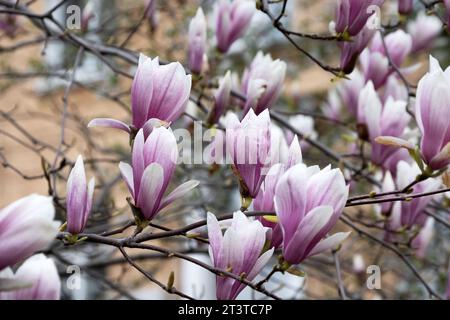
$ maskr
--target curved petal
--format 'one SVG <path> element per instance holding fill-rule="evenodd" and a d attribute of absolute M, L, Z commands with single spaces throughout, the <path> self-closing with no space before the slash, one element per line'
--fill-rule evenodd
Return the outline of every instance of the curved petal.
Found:
<path fill-rule="evenodd" d="M 104 127 L 117 129 L 122 130 L 128 133 L 130 133 L 131 132 L 129 126 L 121 121 L 115 119 L 107 118 L 97 118 L 90 121 L 87 126 L 90 128 L 93 127 Z"/>
<path fill-rule="evenodd" d="M 183 197 L 186 194 L 199 185 L 199 181 L 195 180 L 191 180 L 184 183 L 179 186 L 174 190 L 166 197 L 163 200 L 160 205 L 159 210 L 160 210 L 167 206 L 178 199 Z"/>
<path fill-rule="evenodd" d="M 174 135 L 171 130 L 164 127 L 159 127 L 154 129 L 145 142 L 143 149 L 144 150 L 143 154 L 146 165 L 153 163 L 158 163 L 163 168 L 165 181 L 164 182 L 164 189 L 166 188 L 174 172 L 178 157 L 178 148 L 175 136 Z"/>
<path fill-rule="evenodd" d="M 92 208 L 94 191 L 95 189 L 95 178 L 93 177 L 89 180 L 87 192 L 87 197 L 86 202 L 87 200 L 86 206 L 84 220 L 83 225 L 85 226 Z"/>
<path fill-rule="evenodd" d="M 84 218 L 87 202 L 87 188 L 85 172 L 83 160 L 81 155 L 79 155 L 72 170 L 71 171 L 67 183 L 66 203 L 67 211 L 67 228 L 69 232 L 77 234 L 82 231 Z"/>
<path fill-rule="evenodd" d="M 309 212 L 301 222 L 292 238 L 289 242 L 284 244 L 283 253 L 285 260 L 292 264 L 298 264 L 306 258 L 310 250 L 318 243 L 320 239 L 316 241 L 317 238 L 322 238 L 324 235 L 323 230 L 331 218 L 333 213 L 333 208 L 330 206 L 321 206 L 315 208 Z"/>
<path fill-rule="evenodd" d="M 321 253 L 327 250 L 336 248 L 339 244 L 340 244 L 348 237 L 351 232 L 340 232 L 332 235 L 320 241 L 311 251 L 308 255 L 308 257 Z"/>
<path fill-rule="evenodd" d="M 163 191 L 164 177 L 164 173 L 162 167 L 156 163 L 152 163 L 145 169 L 141 181 L 140 190 L 138 196 L 137 202 L 137 206 L 142 210 L 142 214 L 149 220 L 153 218 L 158 211 L 159 205 Z"/>
<path fill-rule="evenodd" d="M 142 54 L 140 54 L 138 67 L 133 80 L 131 91 L 133 125 L 137 128 L 141 128 L 147 120 L 148 111 L 149 107 L 152 102 L 153 86 L 152 78 L 154 77 L 155 71 L 158 65 L 158 59 L 156 58 L 153 60 Z"/>
<path fill-rule="evenodd" d="M 260 272 L 268 262 L 273 255 L 274 249 L 275 248 L 271 248 L 271 249 L 267 251 L 259 257 L 252 269 L 250 273 L 248 274 L 247 279 L 251 282 Z"/>
<path fill-rule="evenodd" d="M 221 263 L 219 260 L 219 254 L 221 250 L 223 237 L 221 229 L 216 217 L 212 213 L 208 212 L 207 215 L 207 219 L 208 237 L 211 251 L 210 255 L 214 265 L 218 267 Z M 211 255 L 212 252 L 212 257 Z"/>
<path fill-rule="evenodd" d="M 139 193 L 141 181 L 142 176 L 147 163 L 145 162 L 144 151 L 144 145 L 145 141 L 144 136 L 143 129 L 140 129 L 137 134 L 134 141 L 133 145 L 132 156 L 132 165 L 134 181 L 134 185 L 135 199 L 137 198 Z"/>
<path fill-rule="evenodd" d="M 119 165 L 119 169 L 121 173 L 122 177 L 125 181 L 130 192 L 133 198 L 136 199 L 134 191 L 133 171 L 133 168 L 128 164 L 124 162 L 120 162 Z"/>

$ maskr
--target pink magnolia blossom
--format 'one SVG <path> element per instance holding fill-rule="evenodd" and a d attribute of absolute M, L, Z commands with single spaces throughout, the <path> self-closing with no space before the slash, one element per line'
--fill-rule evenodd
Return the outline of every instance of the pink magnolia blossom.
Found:
<path fill-rule="evenodd" d="M 421 11 L 417 15 L 416 19 L 408 23 L 407 28 L 408 33 L 412 36 L 412 52 L 417 52 L 424 49 L 431 48 L 434 40 L 438 37 L 442 30 L 442 23 L 440 19 L 436 16 L 428 15 Z"/>
<path fill-rule="evenodd" d="M 231 89 L 232 84 L 231 79 L 231 74 L 229 70 L 222 79 L 221 77 L 219 82 L 219 86 L 214 95 L 214 106 L 209 117 L 209 123 L 214 124 L 218 122 L 220 117 L 224 114 L 229 105 L 230 101 Z"/>
<path fill-rule="evenodd" d="M 432 201 L 433 196 L 423 196 L 410 201 L 396 202 L 393 205 L 391 218 L 389 226 L 390 230 L 397 230 L 403 227 L 410 228 L 414 226 L 424 227 L 427 217 L 424 210 L 428 204 Z M 415 180 L 418 174 L 420 174 L 420 170 L 415 163 L 409 164 L 404 161 L 400 161 L 398 164 L 396 180 L 396 187 L 398 190 L 402 190 Z M 441 182 L 432 178 L 431 178 L 416 184 L 413 187 L 413 194 L 424 193 L 434 191 L 439 189 Z"/>
<path fill-rule="evenodd" d="M 347 32 L 351 36 L 356 36 L 363 29 L 367 22 L 370 16 L 375 13 L 368 7 L 375 6 L 381 7 L 385 0 L 338 0 L 336 10 L 336 17 L 335 28 L 337 33 L 342 33 Z"/>
<path fill-rule="evenodd" d="M 2 272 L 0 272 L 0 278 L 16 279 L 30 286 L 29 287 L 17 290 L 0 292 L 0 300 L 60 300 L 60 295 L 61 285 L 59 275 L 56 267 L 52 259 L 48 258 L 42 254 L 37 254 L 27 259 L 17 270 L 15 274 L 8 268 Z"/>
<path fill-rule="evenodd" d="M 343 41 L 339 42 L 340 51 L 341 51 L 340 63 L 340 67 L 345 74 L 350 74 L 354 69 L 358 58 L 370 41 L 375 34 L 375 30 L 371 29 L 366 26 L 351 40 L 353 41 Z"/>
<path fill-rule="evenodd" d="M 132 107 L 132 127 L 118 120 L 106 118 L 100 118 L 94 119 L 88 124 L 88 128 L 97 126 L 115 128 L 131 133 L 132 129 L 136 130 L 144 128 L 146 135 L 150 132 L 156 119 L 169 123 L 178 119 L 184 111 L 188 102 L 191 88 L 191 75 L 186 75 L 184 68 L 179 62 L 174 62 L 164 65 L 160 65 L 158 57 L 152 59 L 142 54 L 139 56 L 139 64 L 133 80 L 131 91 Z"/>
<path fill-rule="evenodd" d="M 253 16 L 256 11 L 255 3 L 250 0 L 226 0 L 219 0 L 216 9 L 216 30 L 215 30 L 218 48 L 222 53 L 226 53 L 234 42 L 242 36 L 245 32 L 250 23 Z"/>
<path fill-rule="evenodd" d="M 422 134 L 421 145 L 421 150 L 422 156 L 425 161 L 432 169 L 436 170 L 444 168 L 450 163 L 450 120 L 450 81 L 450 67 L 443 71 L 437 60 L 430 56 L 430 67 L 429 71 L 419 82 L 416 95 L 416 117 L 419 128 Z"/>
<path fill-rule="evenodd" d="M 253 108 L 256 114 L 259 114 L 264 110 L 273 106 L 280 95 L 285 77 L 286 69 L 286 63 L 278 59 L 274 60 L 272 58 L 269 54 L 264 55 L 260 50 L 253 60 L 249 68 L 246 69 L 242 78 L 242 90 L 247 98 L 244 108 L 244 114 L 251 108 Z"/>
<path fill-rule="evenodd" d="M 77 234 L 83 232 L 87 222 L 91 209 L 95 183 L 95 178 L 92 178 L 87 185 L 86 178 L 82 155 L 79 155 L 67 181 L 66 201 L 67 211 L 67 231 L 73 234 Z"/>
<path fill-rule="evenodd" d="M 333 228 L 342 212 L 347 200 L 349 190 L 341 171 L 337 169 L 331 170 L 330 165 L 322 170 L 317 166 L 308 167 L 303 164 L 297 164 L 285 172 L 277 184 L 275 192 L 275 208 L 283 233 L 283 257 L 289 264 L 297 264 L 309 257 L 335 247 L 345 239 L 349 233 L 341 232 L 323 239 Z"/>
<path fill-rule="evenodd" d="M 13 265 L 22 260 L 30 256 L 35 252 L 45 249 L 57 235 L 60 223 L 54 220 L 55 211 L 51 197 L 47 197 L 33 194 L 15 201 L 0 211 L 0 270 Z"/>
<path fill-rule="evenodd" d="M 373 84 L 370 80 L 361 92 L 359 99 L 358 122 L 366 125 L 368 135 L 368 139 L 371 143 L 372 148 L 371 159 L 374 164 L 383 165 L 385 161 L 397 151 L 396 147 L 379 144 L 374 140 L 380 136 L 384 136 L 401 137 L 404 133 L 410 119 L 410 115 L 406 111 L 406 101 L 398 100 L 394 100 L 390 95 L 383 107 L 377 93 L 374 88 Z"/>
<path fill-rule="evenodd" d="M 412 46 L 412 36 L 406 33 L 402 30 L 398 30 L 389 34 L 384 38 L 385 46 L 380 34 L 376 33 L 369 47 L 362 52 L 360 60 L 362 70 L 366 80 L 366 82 L 370 80 L 374 83 L 376 90 L 386 83 L 388 76 L 394 71 L 389 62 L 389 58 L 396 67 L 400 67 L 409 53 L 411 52 Z"/>
<path fill-rule="evenodd" d="M 302 162 L 302 154 L 300 145 L 297 136 L 295 136 L 289 148 L 287 156 L 283 162 L 273 165 L 269 170 L 266 177 L 263 182 L 257 195 L 253 202 L 253 207 L 256 211 L 267 212 L 274 212 L 275 210 L 274 202 L 275 190 L 278 182 L 282 175 L 291 167 Z M 278 248 L 282 243 L 282 230 L 280 224 L 268 220 L 264 217 L 258 217 L 257 219 L 266 227 L 272 228 L 272 235 L 271 246 Z"/>
<path fill-rule="evenodd" d="M 265 177 L 264 167 L 270 160 L 270 147 L 271 143 L 270 124 L 270 116 L 267 109 L 263 111 L 259 116 L 251 108 L 242 121 L 240 122 L 235 114 L 230 114 L 227 121 L 226 128 L 226 141 L 227 151 L 239 176 L 241 183 L 241 191 L 244 196 L 255 198 Z"/>
<path fill-rule="evenodd" d="M 423 259 L 426 255 L 426 251 L 433 237 L 434 233 L 434 220 L 432 217 L 428 217 L 423 227 L 420 231 L 418 235 L 414 238 L 411 244 L 411 246 L 415 249 L 416 253 L 416 256 Z"/>
<path fill-rule="evenodd" d="M 356 117 L 357 115 L 359 94 L 364 87 L 365 83 L 364 77 L 359 70 L 356 69 L 346 77 L 350 79 L 342 79 L 337 88 L 337 90 L 344 106 L 346 107 L 350 114 Z"/>
<path fill-rule="evenodd" d="M 209 254 L 214 266 L 219 269 L 229 271 L 238 276 L 245 275 L 246 280 L 251 281 L 257 276 L 273 255 L 273 248 L 264 252 L 264 248 L 267 240 L 267 234 L 269 229 L 264 227 L 259 221 L 249 219 L 242 212 L 238 211 L 234 213 L 231 225 L 223 235 L 217 219 L 212 213 L 208 213 L 207 219 L 208 235 L 210 244 L 209 249 Z M 234 300 L 246 286 L 239 281 L 230 277 L 216 276 L 216 289 L 217 299 L 222 300 Z"/>
<path fill-rule="evenodd" d="M 188 43 L 188 55 L 189 67 L 192 72 L 198 74 L 202 72 L 203 63 L 206 55 L 207 39 L 207 28 L 205 16 L 201 7 L 199 7 L 196 14 L 189 24 Z"/>
<path fill-rule="evenodd" d="M 132 166 L 123 162 L 119 163 L 119 168 L 133 198 L 135 206 L 141 210 L 143 216 L 146 220 L 150 220 L 161 210 L 176 200 L 182 197 L 198 185 L 199 181 L 191 180 L 186 182 L 179 186 L 168 195 L 164 197 L 164 195 L 174 172 L 177 160 L 178 152 L 176 140 L 171 130 L 164 127 L 159 127 L 154 129 L 145 141 L 142 128 L 137 134 L 133 145 L 132 158 Z"/>

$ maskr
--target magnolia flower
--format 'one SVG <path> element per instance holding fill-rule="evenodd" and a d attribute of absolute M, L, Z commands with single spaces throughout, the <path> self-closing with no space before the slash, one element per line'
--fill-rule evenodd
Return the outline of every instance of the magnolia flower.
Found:
<path fill-rule="evenodd" d="M 304 136 L 313 139 L 317 139 L 318 135 L 314 128 L 314 118 L 309 116 L 301 115 L 297 115 L 289 117 L 289 124 Z M 294 135 L 290 130 L 287 130 L 287 134 L 286 132 L 288 142 L 292 142 Z M 308 143 L 302 140 L 300 143 L 302 149 L 305 150 L 309 148 L 310 146 Z"/>
<path fill-rule="evenodd" d="M 242 121 L 240 122 L 235 114 L 229 113 L 226 125 L 226 141 L 227 151 L 234 165 L 234 167 L 240 179 L 241 194 L 245 197 L 255 198 L 264 179 L 264 174 L 263 170 L 265 165 L 270 159 L 270 144 L 271 140 L 270 127 L 270 116 L 267 109 L 263 111 L 259 116 L 251 108 Z"/>
<path fill-rule="evenodd" d="M 450 68 L 447 68 L 444 72 L 436 59 L 430 56 L 430 71 L 419 80 L 416 96 L 416 117 L 419 128 L 422 134 L 421 145 L 421 150 L 422 156 L 425 161 L 432 169 L 436 170 L 444 168 L 450 163 Z"/>
<path fill-rule="evenodd" d="M 442 22 L 438 17 L 430 15 L 426 15 L 424 12 L 420 11 L 417 15 L 416 19 L 408 23 L 407 28 L 408 33 L 412 36 L 412 47 L 411 52 L 417 52 L 429 48 L 432 44 L 435 38 L 441 33 L 442 27 Z"/>
<path fill-rule="evenodd" d="M 205 58 L 207 34 L 207 28 L 205 16 L 201 7 L 199 7 L 195 16 L 191 21 L 189 25 L 188 51 L 189 63 L 189 68 L 193 73 L 200 74 L 202 70 L 203 62 Z"/>
<path fill-rule="evenodd" d="M 286 63 L 278 59 L 273 60 L 270 54 L 264 55 L 260 50 L 253 60 L 249 68 L 245 69 L 242 79 L 242 90 L 247 98 L 244 110 L 244 114 L 249 110 L 247 109 L 253 108 L 256 114 L 260 114 L 264 110 L 273 106 L 273 105 L 280 95 L 286 72 Z"/>
<path fill-rule="evenodd" d="M 380 7 L 384 4 L 384 0 L 338 0 L 336 11 L 336 17 L 335 28 L 337 33 L 342 33 L 346 32 L 351 36 L 356 36 L 363 29 L 367 22 L 370 16 L 375 13 L 375 10 L 371 10 L 371 6 L 376 6 Z"/>
<path fill-rule="evenodd" d="M 390 222 L 390 230 L 396 230 L 403 227 L 424 226 L 427 216 L 423 212 L 427 205 L 433 200 L 433 196 L 425 196 L 423 197 L 415 198 L 410 201 L 394 202 L 392 209 L 392 218 Z M 404 161 L 400 161 L 397 168 L 396 185 L 397 189 L 401 190 L 411 184 L 421 172 L 416 163 L 410 164 Z M 428 178 L 428 179 L 414 185 L 412 193 L 414 194 L 431 192 L 439 189 L 441 182 L 432 178 Z"/>
<path fill-rule="evenodd" d="M 400 137 L 404 132 L 410 119 L 409 115 L 406 111 L 406 102 L 401 100 L 394 101 L 390 95 L 383 107 L 377 93 L 374 88 L 373 84 L 370 80 L 361 92 L 358 105 L 358 120 L 360 124 L 365 124 L 367 131 L 367 137 L 372 146 L 372 154 L 371 158 L 374 163 L 382 166 L 388 158 L 395 153 L 397 149 L 393 147 L 380 144 L 375 141 L 375 137 L 384 136 Z"/>
<path fill-rule="evenodd" d="M 367 26 L 353 38 L 352 41 L 342 41 L 338 44 L 340 48 L 341 52 L 340 63 L 340 67 L 345 74 L 349 74 L 353 71 L 356 64 L 358 58 L 361 53 L 366 47 L 374 35 L 376 30 L 368 28 Z"/>
<path fill-rule="evenodd" d="M 11 291 L 0 292 L 0 300 L 60 300 L 60 291 L 61 285 L 58 272 L 52 259 L 46 257 L 42 254 L 37 254 L 27 259 L 18 269 L 15 274 L 9 268 L 0 274 L 0 278 L 4 278 L 17 279 L 29 286 L 22 289 Z"/>
<path fill-rule="evenodd" d="M 383 179 L 381 188 L 380 193 L 385 193 L 395 191 L 395 183 L 391 173 L 388 171 L 386 171 Z M 389 216 L 393 203 L 394 202 L 382 202 L 384 203 L 380 203 L 380 205 L 381 213 L 386 216 Z"/>
<path fill-rule="evenodd" d="M 67 215 L 67 230 L 72 234 L 77 234 L 82 232 L 86 225 L 91 209 L 95 183 L 95 178 L 91 178 L 88 185 L 86 182 L 86 177 L 82 155 L 79 155 L 73 168 L 69 175 L 67 183 L 66 199 Z"/>
<path fill-rule="evenodd" d="M 267 212 L 274 212 L 275 210 L 274 203 L 275 189 L 278 182 L 281 177 L 286 171 L 286 170 L 295 165 L 302 162 L 302 154 L 300 145 L 297 136 L 295 136 L 289 148 L 288 153 L 281 163 L 274 164 L 269 170 L 264 180 L 256 197 L 253 202 L 253 207 L 256 211 Z M 272 235 L 271 246 L 277 248 L 281 245 L 283 236 L 281 227 L 278 223 L 271 221 L 266 217 L 256 217 L 261 222 L 263 226 L 268 227 L 272 229 Z"/>
<path fill-rule="evenodd" d="M 393 178 L 395 178 L 397 174 L 397 165 L 400 161 L 411 162 L 412 160 L 410 155 L 407 149 L 403 148 L 399 148 L 389 157 L 388 157 L 383 165 L 383 168 L 390 172 Z"/>
<path fill-rule="evenodd" d="M 208 123 L 213 124 L 218 122 L 220 117 L 223 115 L 230 102 L 231 87 L 232 85 L 231 78 L 231 74 L 229 70 L 225 75 L 219 82 L 219 86 L 214 95 L 214 106 L 209 117 Z"/>
<path fill-rule="evenodd" d="M 400 67 L 409 53 L 411 52 L 412 44 L 412 39 L 411 35 L 407 34 L 402 30 L 398 30 L 385 36 L 384 43 L 379 32 L 375 35 L 369 47 L 363 51 L 360 58 L 361 66 L 366 82 L 370 80 L 373 81 L 375 88 L 377 89 L 384 85 L 388 77 L 394 70 L 390 65 L 389 58 L 396 67 Z M 385 46 L 386 46 L 387 52 L 386 54 Z"/>
<path fill-rule="evenodd" d="M 220 0 L 216 6 L 216 30 L 215 30 L 218 48 L 222 53 L 226 53 L 234 42 L 243 35 L 250 23 L 253 15 L 256 11 L 255 3 L 253 1 L 245 0 L 233 0 L 231 3 L 230 0 Z"/>
<path fill-rule="evenodd" d="M 55 212 L 51 197 L 47 197 L 34 194 L 15 201 L 0 211 L 0 270 L 13 265 L 31 255 L 35 252 L 45 249 L 58 233 L 59 222 L 53 220 Z"/>
<path fill-rule="evenodd" d="M 216 218 L 212 213 L 208 213 L 207 221 L 209 244 L 209 254 L 215 268 L 228 271 L 238 276 L 244 276 L 248 281 L 252 281 L 259 273 L 267 263 L 272 256 L 274 250 L 273 248 L 264 252 L 264 248 L 267 240 L 267 235 L 268 228 L 263 227 L 259 221 L 248 219 L 242 212 L 238 211 L 234 213 L 231 226 L 227 229 L 223 235 L 219 224 Z M 234 300 L 245 287 L 241 282 L 232 278 L 223 276 L 216 276 L 216 289 L 217 299 L 222 300 Z"/>
<path fill-rule="evenodd" d="M 335 89 L 331 89 L 328 93 L 327 101 L 322 105 L 322 111 L 325 116 L 334 121 L 339 121 L 340 116 L 342 108 L 342 104 L 340 100 L 338 91 Z"/>
<path fill-rule="evenodd" d="M 329 166 L 322 170 L 317 166 L 308 167 L 303 164 L 297 164 L 286 171 L 280 179 L 275 190 L 275 210 L 283 232 L 283 257 L 289 264 L 297 264 L 309 257 L 335 247 L 345 239 L 349 233 L 338 233 L 323 239 L 331 230 L 336 223 L 346 203 L 349 190 L 341 171 L 337 169 L 331 170 Z"/>
<path fill-rule="evenodd" d="M 398 10 L 399 14 L 403 15 L 407 15 L 411 13 L 413 8 L 413 0 L 398 0 Z"/>
<path fill-rule="evenodd" d="M 182 197 L 187 193 L 198 185 L 198 181 L 192 180 L 184 183 L 178 187 L 168 195 L 163 197 L 174 172 L 177 160 L 178 152 L 176 139 L 171 130 L 164 127 L 159 127 L 154 129 L 145 141 L 142 129 L 138 132 L 134 141 L 132 155 L 132 166 L 123 162 L 119 164 L 120 171 L 134 200 L 135 206 L 139 208 L 145 220 L 150 220 L 161 210 L 176 200 Z"/>
<path fill-rule="evenodd" d="M 424 227 L 420 230 L 419 234 L 414 238 L 411 244 L 411 245 L 415 250 L 417 258 L 418 257 L 423 259 L 425 257 L 427 248 L 431 241 L 433 237 L 434 233 L 434 218 L 430 217 L 429 216 L 426 220 Z"/>
<path fill-rule="evenodd" d="M 365 81 L 363 75 L 357 69 L 347 76 L 350 80 L 343 79 L 339 84 L 337 88 L 339 95 L 341 98 L 344 105 L 349 110 L 350 114 L 356 117 L 358 108 L 358 103 L 359 95 L 361 91 L 365 85 Z"/>
<path fill-rule="evenodd" d="M 132 127 L 118 120 L 105 118 L 100 118 L 94 119 L 88 124 L 88 128 L 96 126 L 116 128 L 130 133 L 134 130 L 143 128 L 147 137 L 154 124 L 155 118 L 165 122 L 172 122 L 178 119 L 185 109 L 189 98 L 191 87 L 191 75 L 186 75 L 184 68 L 179 62 L 173 62 L 166 65 L 160 65 L 158 57 L 153 60 L 142 54 L 140 54 L 139 63 L 132 85 L 131 93 L 132 103 Z"/>
<path fill-rule="evenodd" d="M 271 126 L 271 136 L 270 157 L 269 166 L 279 163 L 281 163 L 287 168 L 302 161 L 302 150 L 301 145 L 296 134 L 290 140 L 289 144 L 282 129 L 273 123 Z"/>
<path fill-rule="evenodd" d="M 400 100 L 407 101 L 409 93 L 404 83 L 399 80 L 396 74 L 391 74 L 388 78 L 385 86 L 382 100 L 384 104 L 390 96 L 391 97 L 395 100 Z"/>

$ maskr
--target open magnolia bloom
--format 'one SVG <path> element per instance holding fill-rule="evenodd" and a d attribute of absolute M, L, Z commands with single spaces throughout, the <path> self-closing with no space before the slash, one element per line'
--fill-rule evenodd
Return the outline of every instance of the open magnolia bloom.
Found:
<path fill-rule="evenodd" d="M 418 198 L 405 202 L 395 202 L 392 206 L 392 218 L 390 221 L 390 230 L 397 230 L 403 227 L 411 228 L 416 225 L 421 227 L 424 226 L 427 216 L 424 211 L 428 204 L 433 200 L 433 195 Z M 420 174 L 420 170 L 415 163 L 411 164 L 401 160 L 397 165 L 396 187 L 399 191 L 408 186 L 411 182 L 415 181 L 416 177 Z M 412 188 L 414 193 L 425 193 L 435 191 L 439 189 L 442 183 L 438 180 L 433 178 L 429 178 L 416 184 Z"/>
<path fill-rule="evenodd" d="M 270 54 L 265 55 L 260 51 L 259 51 L 248 68 L 244 72 L 242 79 L 242 90 L 247 99 L 244 108 L 244 113 L 246 113 L 251 107 L 257 115 L 261 113 L 264 110 L 272 107 L 280 95 L 286 72 L 286 63 L 278 59 L 273 60 Z"/>
<path fill-rule="evenodd" d="M 199 7 L 195 15 L 192 19 L 189 25 L 188 52 L 189 69 L 193 72 L 199 75 L 202 71 L 203 64 L 206 57 L 207 42 L 206 44 L 207 36 L 207 27 L 206 20 L 205 16 L 201 7 Z"/>
<path fill-rule="evenodd" d="M 35 252 L 45 249 L 50 244 L 57 234 L 60 223 L 54 220 L 55 211 L 51 197 L 47 197 L 34 194 L 20 199 L 12 203 L 0 211 L 0 271 L 6 267 L 11 266 L 30 256 Z"/>
<path fill-rule="evenodd" d="M 339 169 L 333 169 L 329 166 L 321 170 L 318 166 L 307 167 L 303 164 L 297 164 L 286 171 L 277 184 L 275 192 L 275 208 L 283 233 L 283 257 L 289 264 L 298 264 L 310 256 L 317 254 L 329 249 L 335 248 L 350 234 L 347 232 L 340 232 L 323 239 L 334 226 L 342 212 L 347 200 L 349 190 L 342 173 Z"/>
<path fill-rule="evenodd" d="M 395 153 L 397 149 L 391 146 L 383 145 L 375 142 L 375 139 L 380 136 L 402 137 L 409 122 L 410 117 L 406 110 L 406 101 L 400 100 L 394 100 L 390 95 L 387 99 L 383 106 L 378 95 L 374 88 L 373 84 L 370 80 L 360 93 L 358 105 L 358 122 L 365 125 L 367 132 L 367 137 L 370 142 L 372 147 L 371 158 L 372 162 L 378 165 L 383 165 L 389 157 Z"/>
<path fill-rule="evenodd" d="M 391 33 L 384 38 L 384 43 L 379 33 L 376 33 L 372 40 L 370 45 L 362 53 L 360 59 L 362 70 L 365 77 L 366 81 L 372 81 L 376 89 L 385 84 L 390 74 L 394 72 L 389 60 L 397 67 L 400 67 L 410 52 L 412 47 L 412 36 L 401 30 L 397 30 L 396 32 Z"/>
<path fill-rule="evenodd" d="M 0 273 L 0 279 L 17 280 L 21 283 L 21 288 L 16 290 L 0 291 L 0 300 L 60 300 L 60 295 L 61 285 L 59 275 L 56 267 L 52 259 L 48 258 L 43 254 L 37 254 L 27 259 L 17 270 L 15 274 L 8 268 L 1 272 Z"/>
<path fill-rule="evenodd" d="M 139 208 L 142 216 L 138 218 L 149 221 L 161 210 L 176 200 L 180 198 L 197 186 L 199 182 L 195 180 L 188 181 L 179 186 L 168 195 L 164 196 L 174 172 L 177 161 L 178 152 L 176 139 L 171 130 L 164 127 L 160 127 L 154 129 L 145 141 L 142 129 L 138 132 L 134 141 L 132 155 L 132 166 L 123 162 L 119 164 L 120 171 L 134 200 L 134 205 Z"/>
<path fill-rule="evenodd" d="M 450 68 L 447 68 L 444 72 L 436 59 L 430 56 L 430 62 L 429 71 L 419 82 L 416 95 L 416 117 L 419 129 L 422 133 L 421 148 L 421 152 L 424 160 L 432 169 L 437 170 L 446 167 L 450 162 Z"/>
<path fill-rule="evenodd" d="M 232 82 L 231 75 L 230 71 L 227 71 L 224 77 L 219 80 L 219 86 L 214 94 L 214 106 L 210 113 L 208 120 L 209 124 L 213 124 L 218 123 L 219 119 L 224 113 L 227 107 L 229 106 L 232 86 Z"/>
<path fill-rule="evenodd" d="M 416 52 L 421 50 L 426 49 L 432 46 L 434 39 L 438 37 L 442 30 L 442 24 L 439 18 L 432 15 L 428 15 L 421 11 L 419 12 L 414 20 L 408 23 L 407 28 L 409 34 L 414 35 L 412 38 L 412 52 Z"/>
<path fill-rule="evenodd" d="M 244 276 L 248 281 L 252 281 L 260 272 L 272 256 L 274 249 L 264 251 L 267 238 L 269 228 L 265 228 L 259 221 L 248 218 L 244 213 L 238 211 L 234 213 L 231 225 L 223 235 L 217 219 L 212 213 L 208 213 L 207 219 L 208 235 L 210 244 L 209 249 L 209 254 L 214 266 L 218 269 L 228 271 L 238 276 Z M 216 289 L 217 299 L 222 300 L 234 300 L 246 286 L 238 280 L 228 277 L 216 276 Z"/>
<path fill-rule="evenodd" d="M 428 166 L 432 170 L 440 170 L 446 168 L 450 162 L 450 123 L 448 120 L 450 117 L 450 68 L 447 68 L 444 72 L 436 59 L 430 56 L 430 62 L 429 71 L 419 82 L 416 95 L 416 109 L 415 111 L 417 123 L 422 135 L 420 146 L 420 155 L 422 159 Z M 376 141 L 381 144 L 389 145 L 406 148 L 411 151 L 415 151 L 415 146 L 409 142 L 399 138 L 390 136 L 381 136 L 376 138 Z"/>
<path fill-rule="evenodd" d="M 228 51 L 232 44 L 244 34 L 251 21 L 253 16 L 256 11 L 255 2 L 248 0 L 219 0 L 215 8 L 215 32 L 217 43 L 217 47 L 221 53 L 225 53 Z"/>
<path fill-rule="evenodd" d="M 164 65 L 160 65 L 158 57 L 152 59 L 142 54 L 139 56 L 139 63 L 133 81 L 131 90 L 132 110 L 132 127 L 116 119 L 102 118 L 93 119 L 89 122 L 88 127 L 108 127 L 122 130 L 132 134 L 132 128 L 136 131 L 143 128 L 146 136 L 148 135 L 158 120 L 168 123 L 172 122 L 178 119 L 184 111 L 188 102 L 191 89 L 191 75 L 187 75 L 182 65 L 178 62 L 174 62 Z"/>
<path fill-rule="evenodd" d="M 281 156 L 280 163 L 277 163 L 271 166 L 264 180 L 256 197 L 253 202 L 253 207 L 256 211 L 267 212 L 275 212 L 274 201 L 275 191 L 277 184 L 281 177 L 288 169 L 297 164 L 302 162 L 302 154 L 299 142 L 297 136 L 295 136 L 285 156 Z M 272 238 L 271 245 L 277 249 L 282 244 L 283 236 L 280 224 L 272 221 L 267 217 L 256 217 L 264 226 L 272 229 Z M 283 153 L 280 149 L 278 152 Z M 273 152 L 274 148 L 271 149 Z"/>

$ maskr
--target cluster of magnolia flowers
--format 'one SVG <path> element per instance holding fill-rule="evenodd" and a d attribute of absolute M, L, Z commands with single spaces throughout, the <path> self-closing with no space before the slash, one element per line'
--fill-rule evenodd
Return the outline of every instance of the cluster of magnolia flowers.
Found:
<path fill-rule="evenodd" d="M 212 143 L 211 157 L 226 144 L 226 151 L 238 180 L 243 201 L 241 210 L 234 213 L 232 220 L 219 222 L 213 213 L 207 213 L 209 253 L 215 268 L 233 273 L 250 281 L 256 278 L 278 249 L 281 254 L 277 264 L 280 271 L 287 271 L 312 256 L 339 246 L 349 233 L 340 232 L 329 235 L 346 206 L 350 188 L 341 170 L 307 165 L 302 162 L 302 147 L 297 137 L 284 132 L 271 122 L 269 110 L 279 98 L 286 73 L 286 63 L 259 52 L 242 76 L 238 86 L 229 71 L 220 79 L 208 119 L 208 126 L 222 126 Z M 383 5 L 383 0 L 363 1 L 340 0 L 333 31 L 345 40 L 341 42 L 343 71 L 352 74 L 331 93 L 329 102 L 324 112 L 337 119 L 344 104 L 358 122 L 358 138 L 371 144 L 371 162 L 382 170 L 382 192 L 406 189 L 415 193 L 437 190 L 443 182 L 438 178 L 450 162 L 450 70 L 443 71 L 435 59 L 430 56 L 430 70 L 420 81 L 417 89 L 415 112 L 408 110 L 409 97 L 394 68 L 401 65 L 409 54 L 423 49 L 439 31 L 412 37 L 403 31 L 392 32 L 385 39 L 366 25 L 369 18 L 368 5 Z M 131 143 L 131 164 L 121 162 L 118 167 L 130 193 L 130 204 L 139 233 L 164 209 L 191 192 L 200 183 L 192 179 L 167 192 L 177 164 L 178 148 L 171 126 L 185 111 L 191 92 L 191 86 L 200 81 L 207 65 L 207 25 L 204 13 L 200 8 L 189 26 L 188 66 L 194 75 L 189 75 L 179 62 L 161 64 L 157 57 L 152 59 L 141 54 L 131 89 L 132 120 L 130 125 L 115 119 L 100 118 L 92 120 L 88 126 L 110 127 L 128 132 Z M 66 231 L 64 240 L 71 245 L 81 240 L 92 208 L 95 184 L 94 178 L 87 182 L 82 156 L 78 156 L 68 178 L 66 198 L 67 223 L 62 226 L 54 220 L 54 209 L 51 198 L 33 195 L 19 200 L 0 210 L 0 298 L 58 299 L 60 289 L 59 277 L 54 263 L 42 254 L 31 256 L 36 252 L 45 250 L 60 231 Z M 414 239 L 417 246 L 428 237 L 431 225 L 423 211 L 434 197 L 428 196 L 405 202 L 385 203 L 380 206 L 380 214 L 387 217 L 386 240 L 395 242 L 399 228 L 418 229 L 420 235 Z M 244 32 L 256 10 L 253 2 L 243 0 L 223 1 L 218 2 L 215 23 L 217 49 L 224 55 Z M 237 279 L 217 274 L 217 299 L 235 299 L 246 285 Z M 422 29 L 421 25 L 436 26 L 433 18 L 420 15 L 409 27 L 411 33 Z M 236 102 L 241 108 L 239 112 L 229 111 L 233 92 L 245 98 Z M 410 9 L 410 1 L 400 1 L 399 11 L 405 15 Z M 409 128 L 412 113 L 416 117 L 420 134 Z M 245 212 L 250 208 L 262 213 L 271 213 L 250 218 Z M 10 268 L 25 259 L 14 274 Z M 355 69 L 357 59 L 360 54 L 360 67 Z M 308 135 L 315 135 L 310 125 Z"/>

